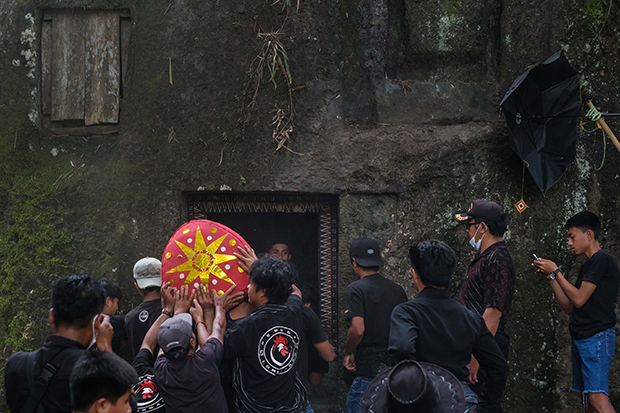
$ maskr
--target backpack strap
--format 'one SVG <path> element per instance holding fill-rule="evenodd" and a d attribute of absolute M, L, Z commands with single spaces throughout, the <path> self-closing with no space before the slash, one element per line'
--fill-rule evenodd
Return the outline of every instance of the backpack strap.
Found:
<path fill-rule="evenodd" d="M 39 350 L 30 353 L 28 357 L 27 366 L 27 377 L 30 394 L 28 399 L 19 413 L 44 413 L 44 409 L 40 402 L 46 392 L 50 382 L 66 358 L 70 353 L 71 348 L 65 348 L 54 355 L 50 361 L 44 367 L 36 381 L 34 379 L 34 367 Z"/>

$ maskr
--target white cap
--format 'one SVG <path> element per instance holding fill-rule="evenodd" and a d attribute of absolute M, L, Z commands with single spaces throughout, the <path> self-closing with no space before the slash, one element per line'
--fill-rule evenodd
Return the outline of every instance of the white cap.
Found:
<path fill-rule="evenodd" d="M 148 287 L 161 287 L 161 263 L 158 259 L 150 257 L 145 257 L 136 262 L 133 269 L 133 276 L 140 289 L 144 289 Z"/>

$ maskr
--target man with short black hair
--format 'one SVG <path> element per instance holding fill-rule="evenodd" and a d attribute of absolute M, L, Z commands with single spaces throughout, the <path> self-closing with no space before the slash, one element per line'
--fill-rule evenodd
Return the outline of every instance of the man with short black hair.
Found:
<path fill-rule="evenodd" d="M 454 219 L 458 222 L 464 224 L 471 246 L 479 252 L 469 266 L 466 278 L 459 291 L 458 301 L 470 310 L 480 314 L 484 319 L 489 330 L 493 335 L 506 359 L 509 355 L 510 339 L 505 329 L 506 322 L 512 303 L 516 276 L 513 263 L 509 252 L 504 241 L 503 236 L 507 229 L 507 218 L 501 206 L 492 201 L 484 200 L 474 200 L 467 212 L 454 214 Z M 486 375 L 484 369 L 480 370 L 476 358 L 472 356 L 469 379 L 473 391 L 480 396 Z"/>
<path fill-rule="evenodd" d="M 552 261 L 540 258 L 533 262 L 539 273 L 547 280 L 558 302 L 566 314 L 571 315 L 569 328 L 572 341 L 573 378 L 571 390 L 581 392 L 588 412 L 608 413 L 615 412 L 608 398 L 608 381 L 611 362 L 615 349 L 616 335 L 615 331 L 616 321 L 615 309 L 620 283 L 620 271 L 614 258 L 606 251 L 602 249 L 599 240 L 601 226 L 599 218 L 591 212 L 582 211 L 569 219 L 565 226 L 568 236 L 568 245 L 576 255 L 584 254 L 588 259 L 580 268 L 576 283 L 572 285 L 564 276 L 562 270 Z"/>
<path fill-rule="evenodd" d="M 257 308 L 248 316 L 237 321 L 234 327 L 226 331 L 224 351 L 227 359 L 236 358 L 237 365 L 234 374 L 234 385 L 236 393 L 236 410 L 240 412 L 265 413 L 276 410 L 282 413 L 303 412 L 306 407 L 306 395 L 305 388 L 297 376 L 295 366 L 298 356 L 303 319 L 301 296 L 299 291 L 293 284 L 293 272 L 289 263 L 277 258 L 266 256 L 255 261 L 249 271 L 250 283 L 248 291 L 248 301 Z"/>
<path fill-rule="evenodd" d="M 129 364 L 124 360 L 110 352 L 83 352 L 73 368 L 70 384 L 72 412 L 77 413 L 131 413 L 130 398 L 132 391 L 132 385 L 138 380 L 138 376 Z"/>
<path fill-rule="evenodd" d="M 352 269 L 359 279 L 350 284 L 345 291 L 345 311 L 344 318 L 350 321 L 351 325 L 348 331 L 344 351 L 344 365 L 347 370 L 355 374 L 347 399 L 345 409 L 346 413 L 360 413 L 361 397 L 376 375 L 389 367 L 389 356 L 387 351 L 390 327 L 387 322 L 394 308 L 399 304 L 406 301 L 407 297 L 402 287 L 380 275 L 378 271 L 383 264 L 378 243 L 374 240 L 369 238 L 360 238 L 353 241 L 349 249 L 349 253 Z"/>
<path fill-rule="evenodd" d="M 282 242 L 278 241 L 271 246 L 268 252 L 269 255 L 282 259 L 285 261 L 289 261 L 293 258 L 289 248 L 287 244 Z"/>
<path fill-rule="evenodd" d="M 112 340 L 112 349 L 116 354 L 118 352 L 122 341 L 128 340 L 125 328 L 124 317 L 125 316 L 116 314 L 119 307 L 119 302 L 123 295 L 120 286 L 114 282 L 105 278 L 100 279 L 101 284 L 105 291 L 106 299 L 102 313 L 110 316 L 110 322 L 114 330 L 114 334 Z"/>
<path fill-rule="evenodd" d="M 136 262 L 133 269 L 134 284 L 138 292 L 142 298 L 142 303 L 130 311 L 125 317 L 125 325 L 126 333 L 130 343 L 134 358 L 140 350 L 145 335 L 154 322 L 160 315 L 162 310 L 161 303 L 161 261 L 155 258 L 145 257 Z"/>
<path fill-rule="evenodd" d="M 87 349 L 95 345 L 101 350 L 109 350 L 113 331 L 109 318 L 101 314 L 105 301 L 105 293 L 99 281 L 86 275 L 72 275 L 68 277 L 56 280 L 52 284 L 52 307 L 49 311 L 49 321 L 54 333 L 47 337 L 42 347 L 33 353 L 19 352 L 12 355 L 7 362 L 4 372 L 5 393 L 9 409 L 13 413 L 33 413 L 40 403 L 46 413 L 71 413 L 69 380 L 71 372 L 78 357 Z M 33 388 L 40 388 L 43 383 L 43 390 L 39 392 Z"/>
<path fill-rule="evenodd" d="M 112 281 L 105 278 L 100 279 L 101 284 L 105 291 L 106 299 L 104 307 L 102 313 L 109 315 L 113 315 L 117 313 L 119 306 L 120 299 L 122 299 L 122 291 L 119 285 Z"/>
<path fill-rule="evenodd" d="M 419 243 L 411 247 L 409 253 L 413 274 L 414 285 L 419 292 L 416 298 L 397 306 L 392 313 L 390 330 L 389 349 L 393 361 L 414 360 L 436 364 L 448 370 L 458 378 L 464 390 L 467 407 L 466 413 L 495 413 L 500 407 L 501 398 L 508 374 L 508 366 L 497 344 L 481 316 L 465 308 L 455 300 L 450 299 L 448 290 L 457 262 L 456 254 L 450 247 L 441 241 L 432 240 Z M 467 366 L 470 362 L 472 354 L 478 359 L 488 378 L 483 384 L 483 391 L 480 400 L 467 384 L 469 373 Z"/>

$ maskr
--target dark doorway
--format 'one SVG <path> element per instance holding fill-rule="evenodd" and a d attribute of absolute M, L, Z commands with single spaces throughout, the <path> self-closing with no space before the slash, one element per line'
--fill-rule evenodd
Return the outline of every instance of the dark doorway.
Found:
<path fill-rule="evenodd" d="M 302 281 L 318 291 L 320 298 L 319 310 L 324 327 L 333 345 L 337 347 L 338 307 L 337 287 L 338 283 L 337 262 L 337 196 L 330 195 L 237 193 L 215 193 L 194 192 L 185 194 L 187 202 L 188 219 L 208 219 L 224 224 L 238 233 L 253 247 L 257 254 L 266 253 L 274 243 L 284 243 L 289 246 L 292 256 L 292 261 L 298 269 Z"/>
<path fill-rule="evenodd" d="M 229 227 L 242 236 L 254 249 L 258 256 L 266 254 L 272 245 L 278 243 L 287 244 L 292 255 L 291 261 L 297 267 L 301 280 L 319 292 L 318 280 L 319 268 L 318 262 L 319 252 L 319 213 L 286 213 L 282 212 L 270 213 L 236 213 L 208 213 L 208 219 L 221 223 Z"/>

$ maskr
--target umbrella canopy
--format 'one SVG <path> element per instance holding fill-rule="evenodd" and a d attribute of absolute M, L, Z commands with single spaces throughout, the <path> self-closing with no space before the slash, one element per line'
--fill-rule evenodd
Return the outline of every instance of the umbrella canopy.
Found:
<path fill-rule="evenodd" d="M 561 49 L 544 62 L 531 67 L 515 80 L 501 102 L 510 131 L 510 146 L 528 166 L 528 170 L 543 193 L 559 180 L 574 159 L 576 154 L 577 126 L 581 104 L 579 91 L 580 85 L 577 73 L 570 65 Z"/>

